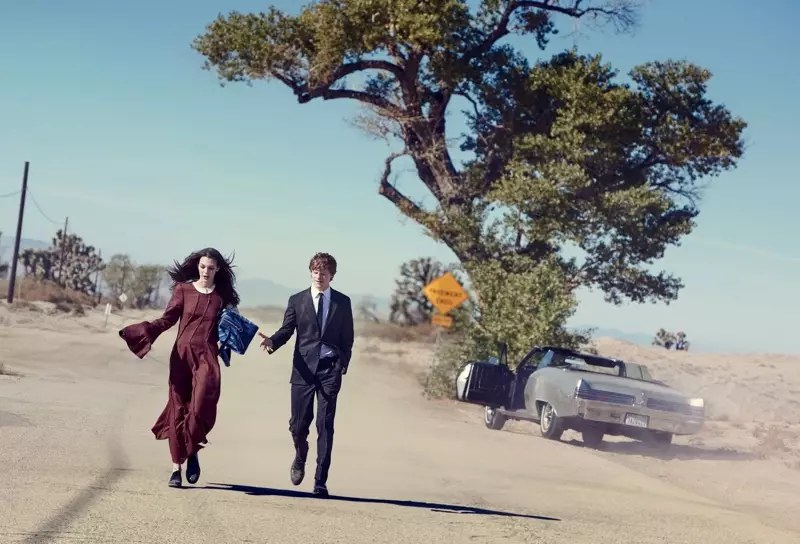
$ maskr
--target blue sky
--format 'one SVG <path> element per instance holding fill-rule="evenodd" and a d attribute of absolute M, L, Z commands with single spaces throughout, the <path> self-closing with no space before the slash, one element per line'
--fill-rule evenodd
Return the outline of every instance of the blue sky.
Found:
<path fill-rule="evenodd" d="M 451 261 L 450 251 L 426 238 L 377 193 L 377 180 L 386 151 L 383 143 L 371 141 L 345 122 L 357 109 L 346 101 L 298 105 L 288 90 L 276 84 L 219 86 L 214 74 L 201 70 L 202 59 L 188 45 L 220 11 L 259 11 L 268 4 L 247 0 L 220 2 L 192 0 L 122 2 L 31 0 L 5 3 L 0 10 L 0 179 L 0 196 L 18 189 L 25 159 L 31 161 L 30 188 L 43 214 L 29 201 L 24 222 L 24 236 L 48 240 L 68 215 L 71 228 L 105 253 L 126 252 L 139 262 L 167 262 L 208 244 L 236 254 L 240 277 L 265 277 L 286 285 L 305 285 L 307 258 L 317 250 L 331 251 L 341 263 L 335 285 L 343 291 L 389 295 L 399 263 L 424 254 Z M 687 286 L 672 305 L 606 305 L 599 294 L 581 293 L 582 305 L 573 322 L 650 333 L 660 326 L 685 330 L 696 343 L 735 350 L 800 351 L 800 335 L 794 334 L 800 290 L 797 279 L 800 185 L 796 183 L 797 129 L 800 125 L 798 35 L 791 31 L 800 14 L 800 4 L 790 0 L 772 0 L 769 9 L 744 0 L 659 0 L 645 6 L 641 28 L 631 37 L 584 29 L 581 37 L 556 37 L 545 55 L 577 44 L 584 52 L 600 52 L 623 73 L 639 62 L 684 57 L 713 71 L 709 95 L 746 119 L 748 151 L 738 169 L 715 179 L 704 200 L 697 230 L 662 260 L 663 267 L 681 276 Z M 13 235 L 18 200 L 0 197 L 0 230 Z M 414 176 L 404 175 L 400 186 L 420 195 Z M 294 10 L 297 3 L 281 0 L 275 4 Z"/>

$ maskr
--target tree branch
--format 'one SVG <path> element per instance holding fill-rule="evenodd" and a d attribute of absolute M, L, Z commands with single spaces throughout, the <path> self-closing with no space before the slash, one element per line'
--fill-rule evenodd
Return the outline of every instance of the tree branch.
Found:
<path fill-rule="evenodd" d="M 507 4 L 501 16 L 500 20 L 493 30 L 476 46 L 464 53 L 461 59 L 462 62 L 467 63 L 488 52 L 494 45 L 498 41 L 510 33 L 508 26 L 512 15 L 519 6 L 519 1 L 512 1 Z"/>
<path fill-rule="evenodd" d="M 511 0 L 507 4 L 497 24 L 487 36 L 475 46 L 464 53 L 461 58 L 461 62 L 468 62 L 488 52 L 498 41 L 512 32 L 509 26 L 512 17 L 518 9 L 534 8 L 544 11 L 559 13 L 577 19 L 590 15 L 603 16 L 615 22 L 619 28 L 628 28 L 633 26 L 637 23 L 633 6 L 634 0 L 615 0 L 619 7 L 591 7 L 581 8 L 582 0 L 572 0 L 572 7 L 560 6 L 556 0 Z"/>
<path fill-rule="evenodd" d="M 334 70 L 318 84 L 312 84 L 310 71 L 306 82 L 300 82 L 275 70 L 272 71 L 273 76 L 291 89 L 301 104 L 307 103 L 316 98 L 320 98 L 324 100 L 337 99 L 353 99 L 386 111 L 394 116 L 400 117 L 404 115 L 402 110 L 396 105 L 385 99 L 366 92 L 349 89 L 331 89 L 333 85 L 341 79 L 358 72 L 372 69 L 388 71 L 397 77 L 400 82 L 406 77 L 403 68 L 387 61 L 371 59 L 366 59 L 343 64 Z"/>
<path fill-rule="evenodd" d="M 405 151 L 392 153 L 385 161 L 385 165 L 383 173 L 380 179 L 379 192 L 382 195 L 395 205 L 404 215 L 419 223 L 424 227 L 429 227 L 429 220 L 432 214 L 423 209 L 409 198 L 403 194 L 393 185 L 389 181 L 392 171 L 392 163 L 398 158 L 408 155 L 408 151 L 404 150 Z"/>

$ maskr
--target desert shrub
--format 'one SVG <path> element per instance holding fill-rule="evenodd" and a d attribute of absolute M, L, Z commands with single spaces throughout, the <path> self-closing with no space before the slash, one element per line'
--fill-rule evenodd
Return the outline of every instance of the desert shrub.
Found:
<path fill-rule="evenodd" d="M 20 377 L 23 375 L 20 373 L 12 370 L 7 367 L 6 367 L 4 363 L 0 362 L 0 375 L 10 376 L 15 377 Z"/>
<path fill-rule="evenodd" d="M 83 312 L 83 306 L 93 307 L 97 302 L 94 297 L 71 289 L 62 288 L 54 282 L 45 280 L 41 281 L 28 277 L 16 279 L 15 305 L 40 301 L 52 303 L 61 311 L 71 312 L 80 307 Z M 8 289 L 8 281 L 3 279 L 0 283 L 0 289 L 4 294 Z"/>
<path fill-rule="evenodd" d="M 663 347 L 668 350 L 674 346 L 677 351 L 688 351 L 690 344 L 686 339 L 686 334 L 682 331 L 677 333 L 673 333 L 661 328 L 657 332 L 652 342 L 652 345 Z"/>
<path fill-rule="evenodd" d="M 373 298 L 369 297 L 365 297 L 356 303 L 353 308 L 354 314 L 354 319 L 376 324 L 382 323 L 378 313 L 377 304 Z"/>
<path fill-rule="evenodd" d="M 95 294 L 97 274 L 105 267 L 101 258 L 94 247 L 85 244 L 82 238 L 74 234 L 66 235 L 62 230 L 58 230 L 52 241 L 51 247 L 44 249 L 26 249 L 18 256 L 26 277 L 43 282 L 52 282 L 60 287 L 88 295 Z"/>

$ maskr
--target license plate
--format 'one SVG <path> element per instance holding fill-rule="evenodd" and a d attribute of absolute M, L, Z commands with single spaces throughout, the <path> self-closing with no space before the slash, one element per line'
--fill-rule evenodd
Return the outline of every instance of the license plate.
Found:
<path fill-rule="evenodd" d="M 648 424 L 648 417 L 646 416 L 634 414 L 626 414 L 625 419 L 625 424 L 631 426 L 643 428 L 647 428 Z"/>

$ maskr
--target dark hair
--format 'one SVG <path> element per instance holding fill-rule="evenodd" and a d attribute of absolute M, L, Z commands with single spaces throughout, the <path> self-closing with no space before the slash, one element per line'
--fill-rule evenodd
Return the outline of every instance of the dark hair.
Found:
<path fill-rule="evenodd" d="M 324 268 L 328 270 L 333 277 L 336 273 L 337 269 L 337 263 L 334 257 L 328 253 L 318 252 L 311 259 L 309 263 L 309 271 L 313 271 L 317 269 Z"/>
<path fill-rule="evenodd" d="M 239 305 L 240 299 L 235 287 L 236 278 L 233 270 L 233 258 L 227 259 L 217 250 L 213 248 L 207 248 L 191 253 L 182 263 L 175 261 L 173 266 L 167 270 L 170 277 L 173 281 L 173 289 L 176 284 L 199 280 L 199 262 L 202 257 L 206 257 L 212 259 L 217 263 L 218 269 L 215 276 L 215 288 L 222 298 L 225 305 L 231 304 L 235 306 Z"/>

